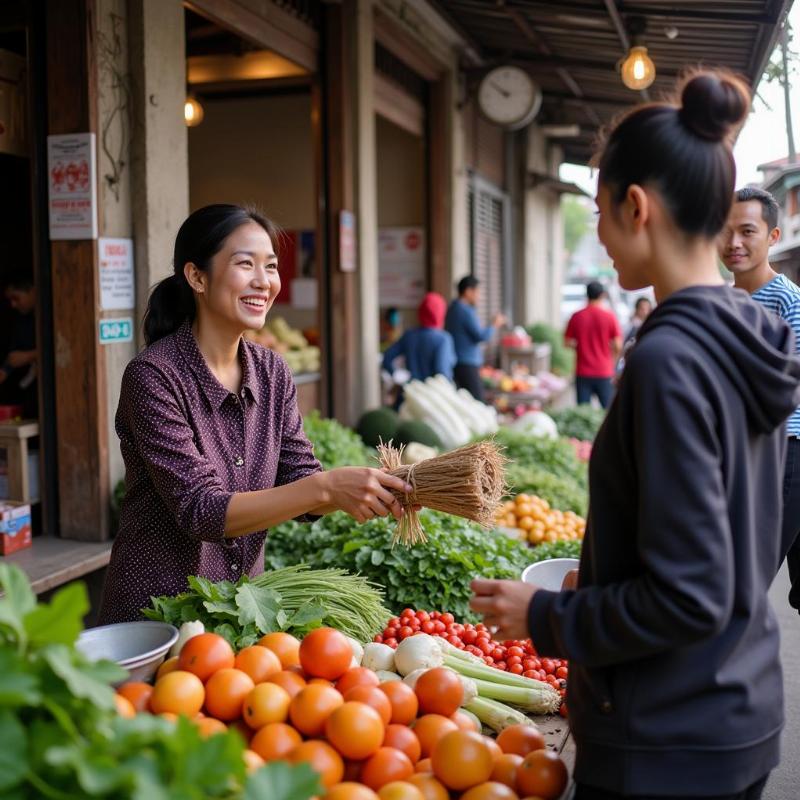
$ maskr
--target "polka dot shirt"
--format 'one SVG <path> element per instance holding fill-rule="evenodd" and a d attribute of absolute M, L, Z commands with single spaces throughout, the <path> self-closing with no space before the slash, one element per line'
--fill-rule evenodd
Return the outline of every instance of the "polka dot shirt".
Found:
<path fill-rule="evenodd" d="M 238 395 L 230 392 L 213 376 L 199 350 L 189 324 L 147 348 L 129 364 L 123 376 L 116 425 L 126 469 L 126 495 L 121 507 L 119 532 L 114 543 L 100 613 L 100 624 L 138 619 L 152 595 L 173 594 L 186 590 L 188 575 L 199 575 L 212 580 L 237 580 L 242 576 L 262 573 L 265 530 L 229 540 L 223 537 L 226 512 L 232 494 L 288 484 L 322 469 L 304 432 L 297 405 L 295 384 L 286 362 L 276 353 L 243 339 L 239 351 L 242 367 L 242 387 Z"/>

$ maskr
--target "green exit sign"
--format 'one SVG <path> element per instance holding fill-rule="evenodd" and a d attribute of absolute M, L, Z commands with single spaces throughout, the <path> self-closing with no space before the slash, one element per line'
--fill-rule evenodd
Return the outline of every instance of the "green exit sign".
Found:
<path fill-rule="evenodd" d="M 99 323 L 99 340 L 101 344 L 105 344 L 131 342 L 133 339 L 133 322 L 131 318 L 111 318 L 107 319 L 101 319 Z"/>

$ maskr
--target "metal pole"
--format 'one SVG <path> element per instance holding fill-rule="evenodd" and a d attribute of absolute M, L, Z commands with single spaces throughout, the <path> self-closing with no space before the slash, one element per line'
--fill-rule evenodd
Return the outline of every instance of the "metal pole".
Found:
<path fill-rule="evenodd" d="M 794 141 L 790 92 L 790 83 L 788 67 L 788 47 L 789 41 L 788 22 L 785 22 L 781 32 L 781 50 L 783 77 L 782 84 L 783 82 L 786 121 L 786 130 L 788 142 L 788 157 L 789 163 L 794 164 L 796 161 L 796 154 Z"/>

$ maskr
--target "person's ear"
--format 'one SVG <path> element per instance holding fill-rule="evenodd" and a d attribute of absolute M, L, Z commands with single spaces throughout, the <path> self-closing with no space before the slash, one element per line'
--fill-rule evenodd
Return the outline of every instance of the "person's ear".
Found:
<path fill-rule="evenodd" d="M 781 231 L 779 227 L 775 227 L 769 234 L 768 239 L 768 244 L 770 247 L 776 244 L 780 240 L 781 236 Z"/>
<path fill-rule="evenodd" d="M 205 292 L 207 281 L 207 274 L 192 262 L 187 262 L 184 267 L 184 274 L 189 285 L 195 293 L 201 294 Z"/>
<path fill-rule="evenodd" d="M 647 192 L 640 186 L 636 184 L 631 184 L 626 193 L 625 204 L 625 215 L 634 232 L 638 234 L 648 221 L 651 213 L 650 203 L 650 199 Z"/>

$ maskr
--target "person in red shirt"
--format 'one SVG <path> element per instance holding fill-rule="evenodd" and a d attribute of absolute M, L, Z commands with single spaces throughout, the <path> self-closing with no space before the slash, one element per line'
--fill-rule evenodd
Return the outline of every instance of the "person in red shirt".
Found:
<path fill-rule="evenodd" d="M 593 281 L 587 285 L 588 302 L 586 307 L 572 316 L 565 332 L 565 344 L 577 351 L 576 374 L 577 404 L 589 404 L 595 395 L 603 408 L 608 408 L 612 395 L 612 378 L 614 374 L 614 366 L 621 352 L 622 332 L 616 316 L 602 304 L 607 293 L 599 282 Z"/>

